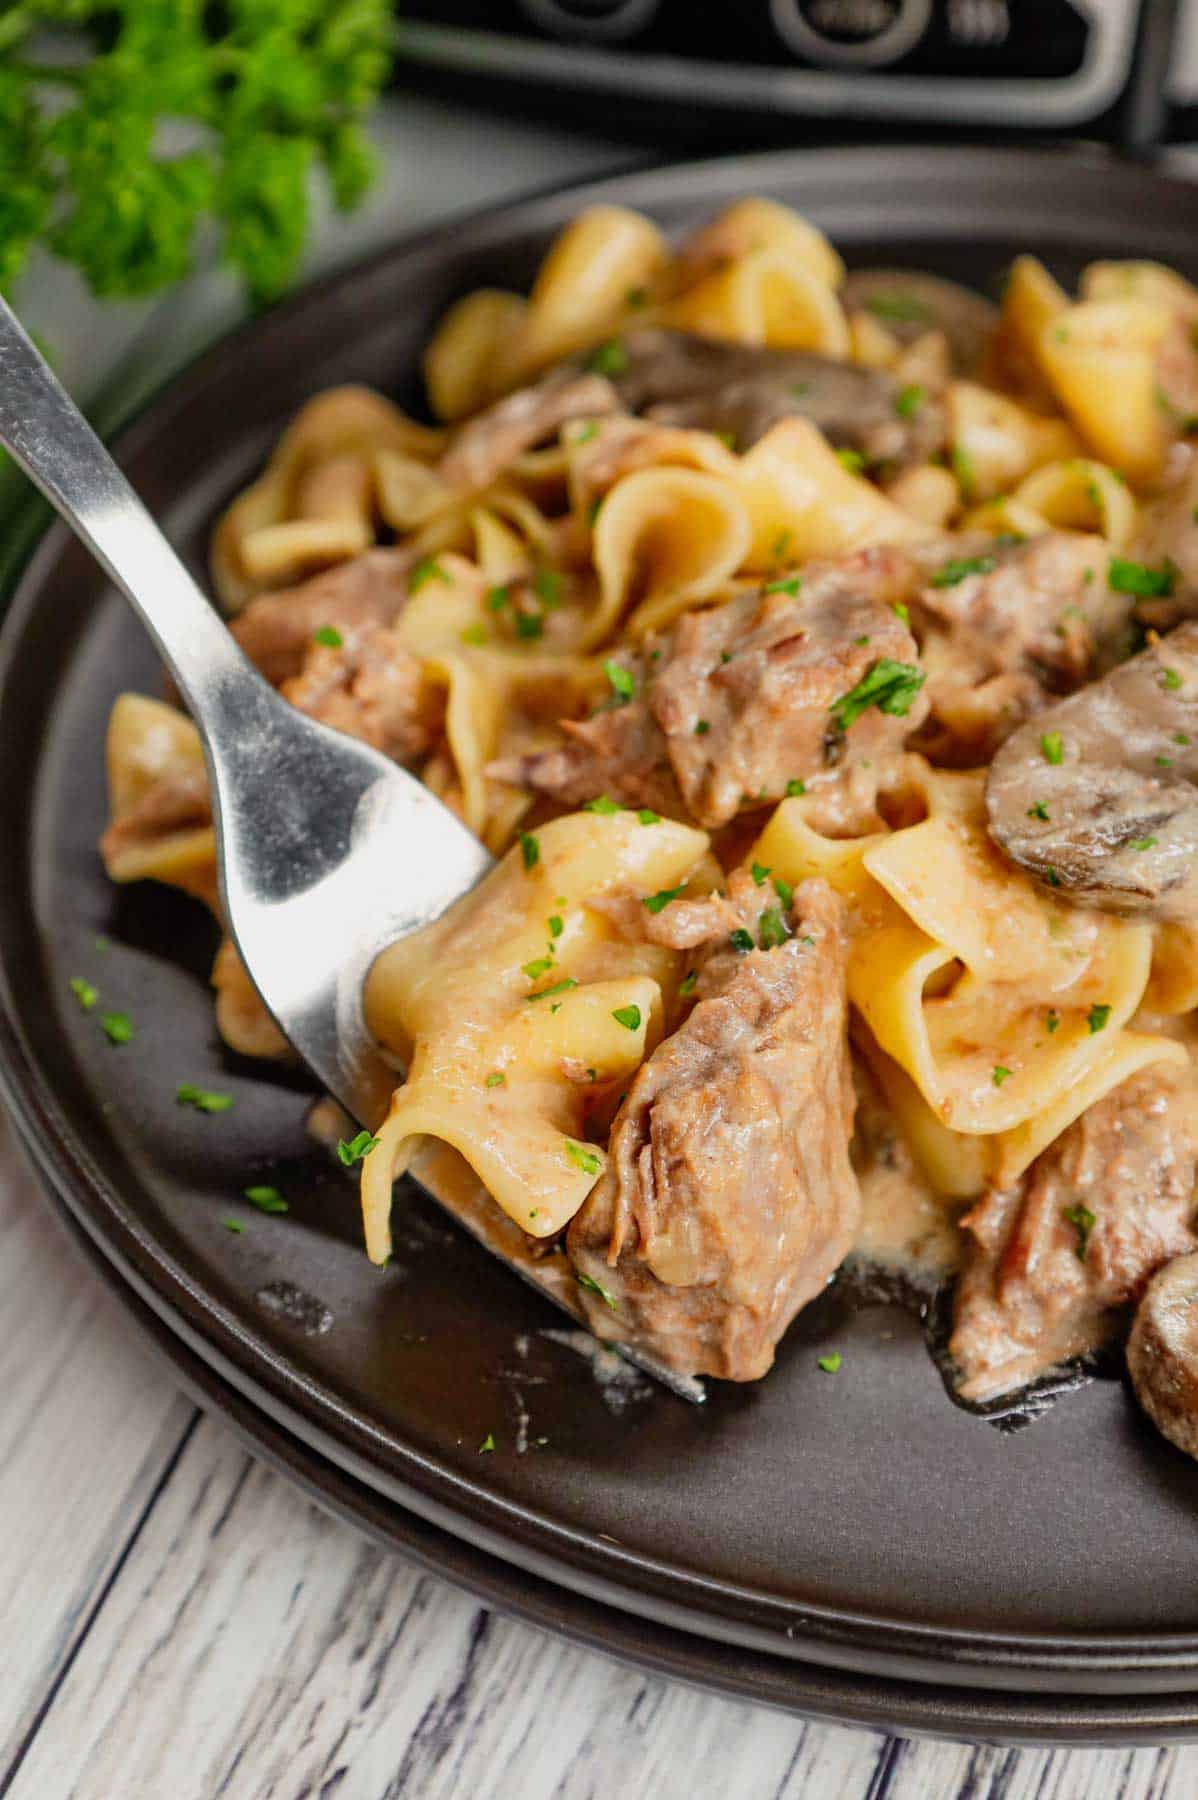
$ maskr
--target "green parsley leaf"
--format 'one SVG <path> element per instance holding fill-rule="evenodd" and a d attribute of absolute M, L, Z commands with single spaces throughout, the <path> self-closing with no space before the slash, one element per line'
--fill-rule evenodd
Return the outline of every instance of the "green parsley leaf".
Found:
<path fill-rule="evenodd" d="M 836 451 L 837 459 L 848 472 L 854 475 L 859 475 L 865 470 L 865 457 L 860 451 L 845 447 Z"/>
<path fill-rule="evenodd" d="M 618 1024 L 631 1031 L 639 1030 L 642 1016 L 638 1005 L 632 1004 L 627 1006 L 612 1010 L 612 1017 Z"/>
<path fill-rule="evenodd" d="M 134 1037 L 134 1027 L 129 1015 L 124 1012 L 110 1012 L 101 1016 L 100 1023 L 102 1028 L 112 1044 L 118 1046 L 128 1043 Z"/>
<path fill-rule="evenodd" d="M 272 1214 L 281 1214 L 289 1211 L 288 1203 L 277 1187 L 269 1185 L 256 1185 L 244 1188 L 244 1198 L 261 1211 Z"/>
<path fill-rule="evenodd" d="M 523 865 L 526 871 L 530 871 L 536 867 L 540 859 L 540 850 L 539 841 L 534 835 L 527 833 L 521 833 L 519 839 Z"/>
<path fill-rule="evenodd" d="M 463 628 L 460 634 L 461 643 L 472 646 L 484 646 L 490 641 L 488 632 L 482 623 L 476 621 Z"/>
<path fill-rule="evenodd" d="M 515 614 L 515 628 L 516 636 L 519 641 L 534 641 L 542 638 L 544 627 L 542 617 L 538 614 L 521 611 Z"/>
<path fill-rule="evenodd" d="M 344 641 L 341 633 L 336 627 L 329 625 L 324 625 L 317 628 L 313 634 L 313 641 L 317 644 L 325 647 L 334 648 L 341 648 Z"/>
<path fill-rule="evenodd" d="M 792 906 L 793 898 L 793 887 L 782 878 L 775 876 L 773 880 L 773 886 L 783 906 L 788 909 Z"/>
<path fill-rule="evenodd" d="M 910 622 L 910 610 L 907 604 L 900 601 L 892 604 L 892 610 L 899 619 L 905 626 L 909 626 Z"/>
<path fill-rule="evenodd" d="M 495 1071 L 487 1075 L 484 1085 L 488 1089 L 492 1089 L 504 1086 L 506 1085 L 506 1077 L 504 1073 L 500 1071 Z"/>
<path fill-rule="evenodd" d="M 1061 1021 L 1059 1013 L 1054 1009 L 1050 1009 L 1046 1016 L 1046 1027 L 1049 1034 L 1051 1035 L 1055 1033 L 1059 1027 Z"/>
<path fill-rule="evenodd" d="M 680 998 L 688 998 L 693 994 L 697 985 L 697 971 L 690 970 L 679 985 L 678 992 Z"/>
<path fill-rule="evenodd" d="M 583 444 L 592 440 L 598 435 L 599 425 L 597 420 L 591 419 L 582 424 L 574 433 L 572 441 L 576 444 Z"/>
<path fill-rule="evenodd" d="M 772 872 L 770 868 L 754 861 L 751 866 L 751 875 L 755 885 L 759 886 L 763 885 Z"/>
<path fill-rule="evenodd" d="M 204 1090 L 193 1084 L 183 1083 L 176 1088 L 176 1100 L 178 1104 L 189 1105 L 201 1112 L 208 1114 L 222 1113 L 232 1108 L 234 1101 L 233 1096 L 224 1093 Z"/>
<path fill-rule="evenodd" d="M 912 384 L 903 388 L 896 397 L 894 405 L 897 416 L 909 420 L 915 417 L 925 404 L 927 397 L 927 390 L 920 384 Z"/>
<path fill-rule="evenodd" d="M 232 1217 L 224 1217 L 221 1222 L 225 1229 L 233 1234 L 239 1235 L 244 1234 L 246 1228 L 243 1223 Z"/>
<path fill-rule="evenodd" d="M 583 810 L 602 816 L 608 816 L 616 814 L 624 810 L 620 803 L 605 795 L 601 795 L 584 804 Z"/>
<path fill-rule="evenodd" d="M 493 1433 L 488 1432 L 480 1444 L 478 1453 L 483 1454 L 495 1452 L 496 1444 Z"/>
<path fill-rule="evenodd" d="M 570 1138 L 564 1139 L 567 1155 L 572 1163 L 585 1173 L 596 1176 L 602 1168 L 601 1159 L 596 1153 Z"/>
<path fill-rule="evenodd" d="M 1040 748 L 1044 760 L 1051 765 L 1058 766 L 1064 762 L 1064 747 L 1061 733 L 1055 731 L 1040 735 Z"/>
<path fill-rule="evenodd" d="M 639 823 L 643 826 L 649 826 L 661 822 L 661 815 L 652 809 L 645 807 L 638 810 L 637 817 Z"/>
<path fill-rule="evenodd" d="M 1190 747 L 1192 743 L 1192 739 L 1188 734 L 1179 731 L 1173 734 L 1173 742 L 1183 747 Z"/>
<path fill-rule="evenodd" d="M 564 920 L 557 914 L 548 917 L 547 924 L 550 938 L 555 940 L 562 935 L 564 928 Z"/>
<path fill-rule="evenodd" d="M 414 566 L 409 577 L 408 585 L 409 593 L 413 595 L 422 590 L 430 581 L 435 580 L 447 585 L 452 585 L 451 577 L 435 557 L 427 557 L 422 559 Z"/>
<path fill-rule="evenodd" d="M 1114 591 L 1142 598 L 1168 597 L 1174 592 L 1177 568 L 1168 560 L 1159 568 L 1114 555 L 1110 560 L 1108 567 L 1108 584 Z"/>
<path fill-rule="evenodd" d="M 992 1082 L 995 1087 L 1001 1087 L 1006 1080 L 1010 1078 L 1012 1071 L 1007 1067 L 1000 1065 L 996 1065 L 992 1071 Z"/>
<path fill-rule="evenodd" d="M 348 1141 L 342 1140 L 338 1142 L 337 1149 L 338 1158 L 344 1167 L 351 1167 L 361 1161 L 376 1148 L 380 1140 L 364 1128 Z"/>
<path fill-rule="evenodd" d="M 905 716 L 926 679 L 924 672 L 916 666 L 884 658 L 874 663 L 855 687 L 835 701 L 829 710 L 837 730 L 845 733 L 871 705 L 890 716 Z"/>
<path fill-rule="evenodd" d="M 694 736 L 705 736 L 711 731 L 710 722 L 705 719 L 701 719 L 694 725 Z"/>
<path fill-rule="evenodd" d="M 972 459 L 964 449 L 958 446 L 951 451 L 950 466 L 956 478 L 964 501 L 972 501 L 976 490 L 976 473 Z"/>
<path fill-rule="evenodd" d="M 554 959 L 551 954 L 529 962 L 522 966 L 522 971 L 529 979 L 534 981 L 538 979 L 552 968 Z"/>
<path fill-rule="evenodd" d="M 730 933 L 729 940 L 730 944 L 739 954 L 746 954 L 754 948 L 753 940 L 747 929 L 737 928 Z"/>
<path fill-rule="evenodd" d="M 1162 671 L 1162 686 L 1168 690 L 1173 691 L 1180 690 L 1183 684 L 1181 675 L 1175 668 L 1167 667 Z"/>
<path fill-rule="evenodd" d="M 951 559 L 931 578 L 930 585 L 935 588 L 945 588 L 957 585 L 972 575 L 984 575 L 992 572 L 998 565 L 995 556 L 981 555 L 971 557 Z"/>
<path fill-rule="evenodd" d="M 1060 878 L 1055 868 L 1050 865 L 1046 870 L 1046 879 L 1049 885 L 1057 888 L 1060 884 Z"/>
<path fill-rule="evenodd" d="M 589 371 L 606 376 L 620 375 L 628 370 L 629 362 L 628 352 L 618 339 L 612 339 L 598 346 L 587 359 L 585 366 Z"/>
<path fill-rule="evenodd" d="M 1043 800 L 1039 800 L 1027 809 L 1027 817 L 1044 821 L 1049 821 L 1050 815 L 1046 804 Z"/>
<path fill-rule="evenodd" d="M 767 595 L 775 593 L 784 593 L 793 597 L 799 594 L 801 587 L 801 578 L 798 574 L 788 577 L 772 580 L 765 585 L 763 593 Z"/>
<path fill-rule="evenodd" d="M 632 673 L 610 658 L 603 663 L 604 672 L 615 695 L 625 700 L 630 700 L 635 692 L 635 680 Z"/>
<path fill-rule="evenodd" d="M 789 553 L 793 542 L 793 532 L 788 529 L 783 529 L 776 538 L 771 549 L 771 555 L 773 562 L 777 564 L 784 560 Z M 806 392 L 811 384 L 800 384 L 802 392 Z"/>
<path fill-rule="evenodd" d="M 85 978 L 77 976 L 72 978 L 69 983 L 70 990 L 74 995 L 82 1011 L 91 1011 L 95 1006 L 99 998 L 99 990 Z"/>
<path fill-rule="evenodd" d="M 607 1306 L 613 1311 L 617 1311 L 617 1303 L 613 1295 L 595 1279 L 585 1272 L 576 1272 L 576 1279 L 580 1287 L 596 1293 Z"/>
<path fill-rule="evenodd" d="M 1066 1221 L 1076 1228 L 1079 1240 L 1076 1249 L 1076 1254 L 1079 1260 L 1085 1262 L 1089 1237 L 1096 1223 L 1096 1215 L 1088 1208 L 1079 1202 L 1071 1206 L 1062 1209 L 1062 1214 Z"/>
<path fill-rule="evenodd" d="M 534 592 L 545 610 L 552 611 L 562 604 L 563 576 L 558 570 L 543 566 L 536 571 L 533 582 Z"/>
<path fill-rule="evenodd" d="M 627 290 L 625 297 L 625 305 L 633 309 L 639 309 L 646 305 L 649 299 L 649 289 L 644 286 L 635 286 Z"/>
<path fill-rule="evenodd" d="M 511 603 L 512 596 L 510 587 L 506 585 L 490 587 L 485 597 L 485 604 L 491 612 L 498 613 Z"/>
<path fill-rule="evenodd" d="M 642 903 L 651 914 L 657 915 L 684 892 L 685 883 L 674 888 L 660 890 L 654 894 L 643 898 Z"/>
<path fill-rule="evenodd" d="M 879 319 L 897 323 L 920 323 L 929 322 L 933 316 L 927 304 L 916 295 L 898 290 L 891 290 L 870 295 L 864 302 L 865 308 Z"/>
<path fill-rule="evenodd" d="M 805 781 L 796 778 L 788 781 L 785 788 L 786 797 L 803 797 L 807 791 Z"/>
<path fill-rule="evenodd" d="M 779 907 L 773 907 L 763 910 L 759 920 L 759 946 L 764 950 L 775 948 L 785 943 L 789 935 Z"/>
<path fill-rule="evenodd" d="M 834 1374 L 840 1370 L 843 1360 L 841 1353 L 837 1352 L 832 1352 L 818 1358 L 818 1366 L 824 1373 Z"/>
<path fill-rule="evenodd" d="M 579 984 L 576 978 L 566 977 L 548 987 L 527 995 L 526 999 L 531 1002 L 557 995 L 576 988 Z M 556 1006 L 550 1011 L 557 1011 Z"/>
<path fill-rule="evenodd" d="M 1135 852 L 1144 852 L 1156 847 L 1158 841 L 1155 836 L 1149 836 L 1128 841 L 1128 848 Z"/>
<path fill-rule="evenodd" d="M 1090 1033 L 1095 1034 L 1105 1028 L 1109 1021 L 1112 1009 L 1110 1004 L 1093 1004 L 1090 1009 L 1087 1018 Z"/>

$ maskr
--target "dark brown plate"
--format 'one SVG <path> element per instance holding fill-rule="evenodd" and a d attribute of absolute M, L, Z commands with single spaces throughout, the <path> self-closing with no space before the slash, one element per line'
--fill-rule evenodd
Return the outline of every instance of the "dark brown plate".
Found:
<path fill-rule="evenodd" d="M 205 979 L 214 934 L 198 907 L 160 889 L 111 890 L 93 850 L 104 816 L 102 745 L 106 711 L 122 687 L 158 690 L 154 656 L 135 623 L 63 530 L 51 531 L 20 577 L 0 652 L 0 824 L 8 860 L 0 903 L 0 960 L 6 1008 L 24 1054 L 6 1059 L 7 1096 L 80 1222 L 136 1290 L 232 1388 L 343 1473 L 486 1553 L 615 1608 L 729 1646 L 891 1678 L 1065 1694 L 1161 1694 L 1198 1686 L 1198 1469 L 1154 1436 L 1118 1381 L 1096 1381 L 1067 1396 L 1029 1429 L 1006 1435 L 949 1404 L 916 1320 L 894 1307 L 808 1309 L 789 1336 L 772 1377 L 747 1391 L 718 1386 L 702 1413 L 653 1390 L 614 1413 L 574 1350 L 541 1335 L 558 1320 L 410 1191 L 397 1202 L 397 1265 L 380 1274 L 360 1254 L 354 1189 L 304 1138 L 304 1082 L 231 1059 L 216 1043 Z M 548 236 L 579 207 L 599 198 L 640 206 L 676 227 L 746 190 L 776 193 L 821 223 L 855 262 L 909 263 L 991 288 L 1016 250 L 1032 248 L 1067 279 L 1094 255 L 1154 256 L 1197 274 L 1198 189 L 1105 158 L 1068 152 L 883 150 L 747 158 L 636 175 L 520 204 L 337 276 L 224 343 L 175 384 L 118 443 L 132 479 L 197 567 L 214 512 L 250 474 L 294 407 L 329 382 L 364 379 L 411 401 L 418 352 L 438 311 L 468 285 L 526 285 Z M 87 975 L 138 1027 L 133 1044 L 114 1050 L 68 992 L 74 974 Z M 314 1336 L 256 1298 L 277 1282 L 291 1282 L 332 1314 L 331 1329 Z M 264 1218 L 237 1201 L 242 1187 L 267 1172 L 292 1198 L 288 1217 Z M 233 1111 L 209 1118 L 174 1104 L 180 1080 L 227 1089 Z M 839 1375 L 822 1375 L 815 1359 L 832 1345 L 844 1354 Z M 515 1453 L 520 1403 L 530 1414 L 528 1454 Z"/>

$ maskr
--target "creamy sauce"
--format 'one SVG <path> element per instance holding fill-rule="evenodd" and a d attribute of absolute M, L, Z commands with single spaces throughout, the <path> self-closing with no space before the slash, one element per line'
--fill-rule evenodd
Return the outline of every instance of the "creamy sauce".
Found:
<path fill-rule="evenodd" d="M 961 1260 L 962 1236 L 957 1220 L 964 1209 L 962 1201 L 938 1196 L 915 1168 L 874 1165 L 859 1175 L 863 1204 L 861 1226 L 851 1254 L 855 1259 L 908 1280 L 920 1288 L 933 1289 L 956 1273 Z"/>

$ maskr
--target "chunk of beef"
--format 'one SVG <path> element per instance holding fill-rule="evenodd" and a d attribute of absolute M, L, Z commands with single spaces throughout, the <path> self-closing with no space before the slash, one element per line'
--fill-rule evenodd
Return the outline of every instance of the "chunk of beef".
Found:
<path fill-rule="evenodd" d="M 407 763 L 428 752 L 440 731 L 444 716 L 444 690 L 429 682 L 419 661 L 387 626 L 350 632 L 337 647 L 310 642 L 300 673 L 281 684 L 281 695 L 298 709 L 344 733 L 358 738 L 397 761 Z"/>
<path fill-rule="evenodd" d="M 843 908 L 826 884 L 811 881 L 800 890 L 787 941 L 769 950 L 752 949 L 729 965 L 726 980 L 641 1067 L 613 1123 L 608 1167 L 570 1226 L 567 1242 L 589 1321 L 598 1335 L 641 1347 L 679 1371 L 745 1381 L 760 1378 L 772 1364 L 777 1342 L 798 1310 L 823 1287 L 853 1242 L 861 1200 L 849 1158 L 854 1098 L 847 1047 Z"/>
<path fill-rule="evenodd" d="M 1090 1108 L 1037 1158 L 1015 1188 L 989 1191 L 963 1220 L 972 1240 L 958 1285 L 950 1351 L 961 1372 L 960 1391 L 968 1399 L 986 1400 L 1015 1389 L 1070 1358 L 1092 1351 L 1120 1331 L 1122 1311 L 1137 1300 L 1150 1276 L 1167 1260 L 1198 1248 L 1192 1227 L 1198 1174 L 1198 1091 L 1191 1071 L 1162 1063 L 1136 1074 Z"/>
<path fill-rule="evenodd" d="M 723 992 L 748 948 L 769 948 L 791 934 L 790 905 L 764 875 L 759 881 L 747 871 L 739 868 L 731 873 L 725 891 L 671 901 L 655 913 L 646 908 L 640 896 L 616 896 L 596 904 L 618 923 L 623 935 L 669 948 L 694 952 L 689 959 L 695 982 L 693 990 L 700 1000 Z"/>
<path fill-rule="evenodd" d="M 915 745 L 936 762 L 969 768 L 988 761 L 1014 728 L 1047 705 L 1053 695 L 1069 693 L 1091 678 L 1124 637 L 1128 612 L 1126 597 L 1111 592 L 1106 579 L 1108 552 L 1101 538 L 1056 530 L 1020 543 L 996 542 L 979 535 L 949 539 L 914 553 L 926 569 L 925 583 L 912 602 L 912 621 L 928 673 L 929 720 Z"/>
<path fill-rule="evenodd" d="M 301 674 L 317 630 L 327 626 L 337 630 L 351 650 L 372 628 L 393 623 L 408 598 L 408 576 L 415 560 L 410 552 L 380 547 L 337 565 L 293 587 L 253 598 L 229 626 L 242 648 L 270 682 L 277 686 Z"/>
<path fill-rule="evenodd" d="M 898 409 L 901 384 L 884 372 L 806 352 L 740 344 L 648 327 L 619 339 L 624 365 L 611 379 L 625 406 L 658 422 L 731 435 L 738 450 L 747 450 L 783 418 L 800 414 L 816 425 L 834 445 L 859 451 L 870 465 L 902 466 L 927 461 L 945 442 L 944 414 L 938 402 L 929 396 L 917 407 Z"/>
<path fill-rule="evenodd" d="M 626 803 L 691 816 L 710 829 L 725 824 L 742 808 L 778 800 L 794 781 L 814 781 L 867 759 L 876 764 L 896 752 L 926 713 L 912 635 L 894 610 L 894 602 L 909 589 L 911 564 L 903 552 L 882 547 L 829 563 L 807 565 L 800 580 L 738 597 L 722 606 L 687 615 L 627 665 L 638 682 L 633 700 L 583 721 L 563 723 L 564 746 L 492 773 L 531 786 L 570 806 L 605 793 Z M 879 684 L 876 703 L 836 710 L 867 678 Z M 891 664 L 905 670 L 888 690 L 884 681 Z"/>
<path fill-rule="evenodd" d="M 1063 897 L 1108 911 L 1181 921 L 1198 918 L 1198 623 L 1190 623 L 1020 728 L 1002 747 L 989 770 L 986 795 L 990 834 L 1009 857 Z"/>
<path fill-rule="evenodd" d="M 603 376 L 583 371 L 575 361 L 553 369 L 534 384 L 511 393 L 460 426 L 438 466 L 438 473 L 448 485 L 473 490 L 488 486 L 522 454 L 555 435 L 570 419 L 598 417 L 621 410 L 621 401 L 614 387 Z"/>
<path fill-rule="evenodd" d="M 1198 1458 L 1198 1254 L 1180 1256 L 1160 1268 L 1149 1283 L 1137 1309 L 1127 1348 L 1127 1360 L 1133 1387 L 1140 1404 L 1163 1435 L 1189 1456 Z"/>
<path fill-rule="evenodd" d="M 863 311 L 875 318 L 903 345 L 910 345 L 930 331 L 940 331 L 947 338 L 956 374 L 971 376 L 978 370 L 999 320 L 999 311 L 990 301 L 957 283 L 915 271 L 898 269 L 868 269 L 849 273 L 840 295 L 847 311 Z"/>

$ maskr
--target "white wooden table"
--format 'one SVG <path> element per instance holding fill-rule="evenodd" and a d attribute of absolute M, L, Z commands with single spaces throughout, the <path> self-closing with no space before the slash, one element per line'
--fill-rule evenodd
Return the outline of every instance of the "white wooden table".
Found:
<path fill-rule="evenodd" d="M 0 1133 L 0 1800 L 455 1800 L 792 1800 L 799 1795 L 855 1800 L 1187 1800 L 1198 1791 L 1198 1750 L 1016 1751 L 886 1738 L 878 1733 L 807 1724 L 649 1678 L 490 1614 L 450 1586 L 415 1572 L 329 1519 L 243 1452 L 222 1424 L 200 1414 L 143 1348 L 100 1280 L 82 1265 Z M 388 174 L 369 213 L 323 228 L 315 267 L 466 205 L 614 163 L 611 145 L 487 122 L 407 98 L 392 103 L 379 124 Z M 111 308 L 101 318 L 71 285 L 44 268 L 26 286 L 21 309 L 58 348 L 67 376 L 85 398 L 115 373 L 129 396 L 144 393 L 234 316 L 238 300 L 228 284 L 208 276 L 165 309 Z"/>

